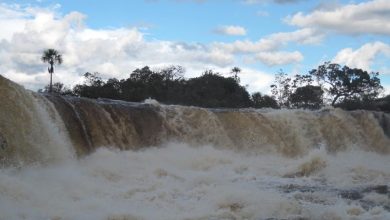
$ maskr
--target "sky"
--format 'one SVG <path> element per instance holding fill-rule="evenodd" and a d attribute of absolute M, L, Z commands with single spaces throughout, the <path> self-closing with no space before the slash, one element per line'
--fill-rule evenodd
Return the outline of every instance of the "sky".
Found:
<path fill-rule="evenodd" d="M 390 94 L 390 0 L 353 1 L 349 0 L 224 0 L 115 0 L 108 1 L 82 0 L 0 0 L 0 74 L 32 90 L 42 88 L 49 83 L 47 65 L 41 62 L 40 58 L 43 51 L 48 48 L 54 48 L 62 53 L 64 61 L 62 65 L 56 67 L 53 82 L 62 82 L 69 87 L 83 82 L 83 73 L 88 72 L 99 72 L 102 78 L 128 78 L 130 73 L 137 68 L 148 66 L 155 70 L 174 65 L 182 65 L 186 70 L 185 78 L 195 77 L 210 69 L 228 77 L 231 69 L 236 66 L 241 68 L 241 83 L 251 92 L 260 92 L 268 94 L 275 75 L 281 70 L 292 75 L 305 73 L 328 61 L 379 73 L 386 94 Z"/>

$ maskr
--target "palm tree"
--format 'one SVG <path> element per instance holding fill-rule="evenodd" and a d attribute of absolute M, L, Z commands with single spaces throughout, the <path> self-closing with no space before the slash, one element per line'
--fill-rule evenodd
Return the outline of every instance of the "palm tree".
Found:
<path fill-rule="evenodd" d="M 57 50 L 53 49 L 48 49 L 44 51 L 42 56 L 41 59 L 44 63 L 48 63 L 50 66 L 48 67 L 48 71 L 50 75 L 50 84 L 49 91 L 51 94 L 52 90 L 52 75 L 54 72 L 54 66 L 58 64 L 58 65 L 62 64 L 63 61 L 62 56 Z"/>
<path fill-rule="evenodd" d="M 232 67 L 231 73 L 233 74 L 233 78 L 238 82 L 240 81 L 238 75 L 241 71 L 242 70 L 238 67 L 234 67 L 233 69 Z"/>

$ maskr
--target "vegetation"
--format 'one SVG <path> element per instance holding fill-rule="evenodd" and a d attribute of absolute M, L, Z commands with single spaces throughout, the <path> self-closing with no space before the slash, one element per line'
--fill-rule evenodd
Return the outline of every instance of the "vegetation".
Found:
<path fill-rule="evenodd" d="M 311 70 L 307 75 L 296 75 L 290 78 L 285 72 L 281 71 L 276 75 L 274 83 L 271 87 L 271 92 L 281 107 L 292 108 L 318 109 L 327 104 L 349 110 L 362 109 L 373 110 L 390 111 L 389 104 L 390 98 L 377 98 L 383 89 L 378 77 L 379 73 L 373 72 L 369 73 L 363 70 L 346 66 L 342 66 L 330 62 L 326 62 L 315 69 Z"/>
<path fill-rule="evenodd" d="M 52 90 L 51 92 L 56 94 L 63 95 L 73 95 L 73 91 L 65 86 L 64 85 L 63 83 L 57 82 L 53 84 L 51 90 Z M 43 88 L 45 89 L 39 89 L 38 92 L 43 92 L 45 93 L 50 92 L 50 85 L 47 85 Z"/>
<path fill-rule="evenodd" d="M 299 87 L 291 94 L 289 98 L 289 102 L 291 103 L 291 107 L 295 108 L 299 108 L 310 109 L 312 110 L 321 108 L 323 105 L 323 94 L 324 92 L 320 86 L 307 85 L 305 86 Z"/>
<path fill-rule="evenodd" d="M 239 67 L 233 67 L 231 71 L 232 75 L 233 73 L 233 77 L 239 84 L 240 80 L 238 75 L 241 71 L 241 69 Z"/>
<path fill-rule="evenodd" d="M 284 73 L 281 69 L 275 76 L 274 84 L 271 85 L 271 92 L 273 96 L 281 107 L 287 107 L 287 109 L 290 105 L 288 99 L 291 94 L 291 90 L 292 86 L 291 82 L 292 80 L 288 76 L 288 74 Z"/>
<path fill-rule="evenodd" d="M 238 75 L 242 70 L 237 67 L 232 68 L 230 77 L 225 77 L 211 70 L 206 70 L 201 76 L 188 79 L 184 78 L 185 69 L 180 66 L 172 66 L 158 70 L 152 70 L 147 66 L 133 71 L 126 80 L 113 78 L 104 81 L 97 72 L 93 73 L 88 72 L 84 74 L 84 83 L 74 86 L 72 90 L 68 89 L 61 83 L 55 83 L 51 88 L 48 84 L 41 92 L 51 91 L 58 94 L 92 98 L 103 98 L 116 99 L 134 102 L 138 102 L 151 98 L 166 104 L 174 104 L 216 108 L 220 107 L 227 108 L 244 108 L 248 107 L 259 108 L 300 108 L 313 110 L 318 109 L 326 105 L 330 105 L 348 110 L 361 109 L 390 111 L 390 96 L 383 98 L 378 98 L 382 88 L 377 73 L 369 73 L 362 70 L 327 62 L 305 75 L 296 75 L 292 77 L 282 71 L 278 72 L 271 87 L 272 96 L 264 95 L 257 91 L 250 96 L 245 87 L 239 84 L 240 80 Z"/>
<path fill-rule="evenodd" d="M 210 70 L 205 71 L 200 77 L 192 78 L 187 80 L 183 78 L 184 70 L 181 66 L 173 66 L 157 71 L 153 71 L 147 66 L 140 69 L 136 69 L 131 73 L 129 78 L 120 80 L 114 78 L 104 81 L 100 78 L 98 73 L 88 73 L 84 74 L 85 80 L 84 84 L 76 85 L 73 90 L 73 95 L 92 98 L 105 98 L 118 99 L 135 102 L 139 102 L 148 98 L 152 98 L 164 103 L 170 104 L 193 105 L 203 107 L 232 107 L 237 108 L 246 107 L 250 107 L 252 103 L 250 96 L 246 89 L 238 84 L 237 80 L 232 77 L 224 77 Z"/>
<path fill-rule="evenodd" d="M 321 65 L 316 69 L 309 72 L 309 74 L 317 79 L 320 84 L 324 86 L 327 90 L 328 93 L 332 98 L 331 106 L 335 106 L 338 100 L 342 99 L 346 101 L 357 99 L 365 98 L 370 99 L 374 99 L 378 96 L 380 91 L 383 89 L 380 83 L 380 79 L 378 77 L 379 73 L 369 73 L 363 70 L 355 68 L 350 68 L 347 66 L 342 67 L 338 64 L 334 64 L 329 62 L 324 63 L 326 64 Z"/>
<path fill-rule="evenodd" d="M 310 75 L 295 75 L 294 78 L 290 78 L 287 74 L 282 71 L 278 71 L 280 72 L 276 74 L 274 84 L 271 85 L 271 92 L 281 107 L 290 108 L 298 108 L 319 109 L 322 105 L 322 98 L 323 92 L 321 87 L 311 85 L 313 81 Z M 314 92 L 314 94 L 305 94 L 307 93 L 311 93 Z"/>
<path fill-rule="evenodd" d="M 255 92 L 257 93 L 252 94 L 252 100 L 254 109 L 255 108 L 273 108 L 278 109 L 279 107 L 279 106 L 276 100 L 272 97 L 267 95 L 263 95 L 259 92 Z"/>
<path fill-rule="evenodd" d="M 49 90 L 50 94 L 53 90 L 52 89 L 52 75 L 54 72 L 54 66 L 62 64 L 63 61 L 62 56 L 57 50 L 53 49 L 48 49 L 44 51 L 42 56 L 41 59 L 44 63 L 48 63 L 49 64 L 48 71 L 50 75 L 50 79 Z"/>

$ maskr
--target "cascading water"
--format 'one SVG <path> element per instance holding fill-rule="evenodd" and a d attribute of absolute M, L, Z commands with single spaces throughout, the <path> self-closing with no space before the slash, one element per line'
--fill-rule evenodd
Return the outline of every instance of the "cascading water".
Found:
<path fill-rule="evenodd" d="M 0 76 L 0 98 L 1 102 L 0 109 L 0 138 L 2 143 L 2 148 L 0 151 L 0 159 L 2 167 L 9 164 L 20 166 L 26 163 L 33 163 L 37 162 L 41 163 L 52 162 L 70 158 L 74 155 L 72 147 L 63 123 L 53 104 L 43 97 L 34 93 L 25 90 L 20 86 L 15 84 L 7 80 Z"/>
<path fill-rule="evenodd" d="M 290 110 L 216 109 L 160 105 L 154 102 L 142 104 L 108 100 L 99 100 L 38 94 L 28 91 L 0 76 L 0 219 L 213 219 L 390 219 L 390 195 L 388 190 L 390 179 L 390 115 L 382 112 L 356 111 L 348 112 L 337 109 L 325 109 L 318 111 Z"/>

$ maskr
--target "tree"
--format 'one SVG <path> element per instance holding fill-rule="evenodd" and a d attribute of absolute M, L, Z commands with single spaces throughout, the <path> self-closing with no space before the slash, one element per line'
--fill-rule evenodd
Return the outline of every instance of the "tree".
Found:
<path fill-rule="evenodd" d="M 88 72 L 86 72 L 83 76 L 85 77 L 85 81 L 87 84 L 87 85 L 95 87 L 101 87 L 104 83 L 104 82 L 100 76 L 98 75 L 101 75 L 97 72 L 92 73 Z"/>
<path fill-rule="evenodd" d="M 342 109 L 350 111 L 351 110 L 358 110 L 356 109 L 362 110 L 362 109 L 366 110 L 377 111 L 379 110 L 384 111 L 381 107 L 380 105 L 380 101 L 377 99 L 373 99 L 369 97 L 364 96 L 362 97 L 355 97 L 357 96 L 346 99 L 345 99 L 335 104 L 335 107 L 342 108 Z"/>
<path fill-rule="evenodd" d="M 390 112 L 390 95 L 388 95 L 384 97 L 377 100 L 376 100 L 378 108 L 382 111 L 386 112 Z M 390 127 L 390 124 L 387 126 Z"/>
<path fill-rule="evenodd" d="M 184 78 L 185 68 L 179 65 L 175 66 L 176 65 L 171 65 L 171 66 L 164 68 L 159 71 L 158 70 L 158 74 L 162 75 L 164 80 L 167 81 L 171 81 L 180 80 Z"/>
<path fill-rule="evenodd" d="M 62 95 L 73 95 L 72 90 L 65 86 L 64 85 L 64 84 L 60 82 L 57 82 L 53 84 L 51 90 L 52 88 L 52 93 L 54 93 Z M 39 89 L 38 92 L 49 92 L 50 90 L 50 84 L 44 87 L 44 89 Z"/>
<path fill-rule="evenodd" d="M 342 67 L 338 64 L 331 63 L 326 61 L 323 65 L 321 65 L 316 69 L 311 70 L 309 74 L 315 77 L 320 84 L 323 85 L 327 92 L 332 98 L 331 106 L 335 106 L 336 102 L 340 99 L 346 99 L 359 98 L 364 96 L 369 97 L 373 99 L 377 97 L 379 93 L 383 88 L 380 83 L 380 79 L 378 77 L 379 73 L 375 72 L 368 73 L 368 72 L 360 69 L 354 68 L 350 68 L 347 66 Z"/>
<path fill-rule="evenodd" d="M 289 102 L 290 102 L 292 107 L 298 108 L 313 109 L 311 110 L 318 109 L 323 105 L 323 93 L 324 93 L 320 86 L 317 86 L 307 85 L 305 86 L 299 87 L 291 94 L 289 98 Z"/>
<path fill-rule="evenodd" d="M 76 85 L 73 89 L 73 93 L 78 96 L 92 98 L 106 98 L 101 95 L 105 92 L 103 92 L 103 87 L 105 83 L 100 76 L 98 72 L 90 73 L 91 72 L 87 72 L 83 75 L 85 79 L 84 84 L 80 84 Z"/>
<path fill-rule="evenodd" d="M 237 81 L 231 77 L 226 78 L 222 76 L 218 73 L 215 73 L 211 70 L 206 70 L 202 76 L 190 79 L 185 82 L 183 96 L 181 104 L 188 105 L 194 105 L 202 107 L 209 107 L 213 108 L 218 107 L 230 107 L 237 108 L 250 107 L 251 105 L 250 94 L 246 91 L 245 87 L 239 85 Z"/>
<path fill-rule="evenodd" d="M 147 66 L 146 66 L 141 69 L 138 69 L 138 68 L 131 73 L 130 75 L 130 79 L 143 83 L 149 83 L 152 79 L 153 81 L 153 76 L 156 74 Z"/>
<path fill-rule="evenodd" d="M 266 95 L 263 95 L 259 92 L 255 92 L 257 93 L 253 93 L 251 97 L 252 99 L 254 109 L 255 108 L 273 108 L 278 109 L 279 107 L 276 100 L 270 96 Z"/>
<path fill-rule="evenodd" d="M 276 75 L 275 77 L 274 84 L 271 85 L 271 92 L 273 96 L 277 101 L 280 107 L 281 106 L 288 107 L 290 106 L 289 101 L 288 99 L 292 92 L 292 86 L 293 88 L 292 80 L 287 74 L 282 71 L 284 70 L 280 70 Z"/>
<path fill-rule="evenodd" d="M 51 94 L 52 90 L 52 75 L 54 72 L 54 66 L 58 64 L 58 65 L 62 64 L 63 61 L 62 56 L 57 50 L 53 49 L 48 49 L 44 51 L 42 56 L 41 59 L 44 63 L 48 63 L 50 66 L 48 67 L 48 71 L 50 75 L 50 82 L 49 91 Z"/>
<path fill-rule="evenodd" d="M 233 73 L 233 77 L 239 84 L 240 80 L 239 78 L 238 75 L 241 71 L 242 70 L 238 67 L 233 67 L 231 71 L 232 75 Z"/>

